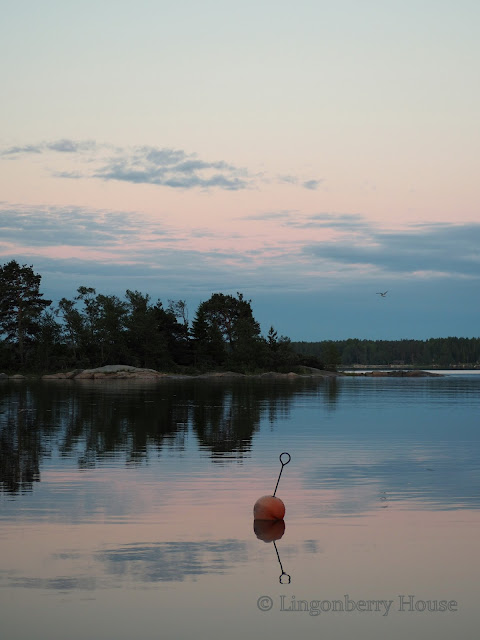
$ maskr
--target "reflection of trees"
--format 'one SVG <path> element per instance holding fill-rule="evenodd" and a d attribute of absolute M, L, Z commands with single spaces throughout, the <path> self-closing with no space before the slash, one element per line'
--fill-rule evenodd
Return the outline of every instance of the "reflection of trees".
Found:
<path fill-rule="evenodd" d="M 34 414 L 30 406 L 31 397 L 27 388 L 23 384 L 12 388 L 8 402 L 3 401 L 0 406 L 0 489 L 8 493 L 22 492 L 31 490 L 33 483 L 40 481 L 40 459 L 45 450 L 41 435 L 37 427 Z"/>
<path fill-rule="evenodd" d="M 2 383 L 0 393 L 0 490 L 13 493 L 32 490 L 32 483 L 39 480 L 42 460 L 56 450 L 65 458 L 76 458 L 79 466 L 87 468 L 109 460 L 122 458 L 130 465 L 140 464 L 166 449 L 184 450 L 189 429 L 193 429 L 202 448 L 210 451 L 213 459 L 233 459 L 239 461 L 251 449 L 253 434 L 259 429 L 262 418 L 273 424 L 278 417 L 288 415 L 293 399 L 301 393 L 318 393 L 320 381 L 308 379 L 282 381 L 243 379 L 239 381 L 192 380 L 153 382 L 111 382 L 71 381 L 47 383 Z"/>
<path fill-rule="evenodd" d="M 18 421 L 9 420 L 0 433 L 0 486 L 5 492 L 12 493 L 31 490 L 33 482 L 39 481 L 40 477 L 39 468 L 39 449 L 37 441 L 38 437 L 37 433 L 28 429 L 23 418 L 19 417 Z"/>
<path fill-rule="evenodd" d="M 245 452 L 250 450 L 253 433 L 259 428 L 261 412 L 260 404 L 253 394 L 248 392 L 246 386 L 241 384 L 227 385 L 223 384 L 207 383 L 197 387 L 192 408 L 192 421 L 201 446 L 211 451 L 214 458 L 233 452 L 240 456 Z"/>
<path fill-rule="evenodd" d="M 290 410 L 292 401 L 298 394 L 309 390 L 316 393 L 320 381 L 307 378 L 285 381 L 245 378 L 231 383 L 209 381 L 196 385 L 192 417 L 192 422 L 201 446 L 210 450 L 214 459 L 230 458 L 233 452 L 237 460 L 241 460 L 243 454 L 251 449 L 253 434 L 259 429 L 261 420 L 266 417 L 272 425 L 279 416 L 286 417 Z"/>
<path fill-rule="evenodd" d="M 71 392 L 70 409 L 64 420 L 64 430 L 60 449 L 63 455 L 71 456 L 76 450 L 79 454 L 79 465 L 83 467 L 95 466 L 96 462 L 124 455 L 128 464 L 137 464 L 147 457 L 150 448 L 161 450 L 166 440 L 183 448 L 182 438 L 188 423 L 188 419 L 178 394 L 173 395 L 163 387 L 155 387 L 151 385 L 117 385 L 113 383 L 90 383 L 75 383 Z"/>
<path fill-rule="evenodd" d="M 333 378 L 328 378 L 327 382 L 324 388 L 324 392 L 325 402 L 328 409 L 335 409 L 338 400 L 338 396 L 340 391 L 340 386 L 336 377 L 331 377 Z"/>

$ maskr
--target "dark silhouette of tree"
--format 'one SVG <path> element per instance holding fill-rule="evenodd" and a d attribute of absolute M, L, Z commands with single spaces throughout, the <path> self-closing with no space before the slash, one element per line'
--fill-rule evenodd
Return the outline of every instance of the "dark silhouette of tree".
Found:
<path fill-rule="evenodd" d="M 131 364 L 134 366 L 152 368 L 160 355 L 164 357 L 167 349 L 165 342 L 162 337 L 157 335 L 155 331 L 155 319 L 152 312 L 152 306 L 149 294 L 143 294 L 138 291 L 127 290 L 126 294 L 128 310 L 128 316 L 126 322 L 126 334 L 127 346 L 131 355 Z"/>
<path fill-rule="evenodd" d="M 174 367 L 176 363 L 188 363 L 188 327 L 178 323 L 174 313 L 170 309 L 165 310 L 160 300 L 152 304 L 149 294 L 145 295 L 137 291 L 127 290 L 126 295 L 129 314 L 126 323 L 127 332 L 126 336 L 131 362 L 135 366 L 151 368 L 170 369 Z"/>
<path fill-rule="evenodd" d="M 322 353 L 322 358 L 326 370 L 335 371 L 341 362 L 341 357 L 338 348 L 334 342 L 327 342 L 324 346 Z"/>
<path fill-rule="evenodd" d="M 154 303 L 148 294 L 127 290 L 124 300 L 115 295 L 100 294 L 92 287 L 80 286 L 72 299 L 62 298 L 54 312 L 48 309 L 52 301 L 43 299 L 40 289 L 41 275 L 34 273 L 32 266 L 20 265 L 13 260 L 0 267 L 0 369 L 12 370 L 56 371 L 101 366 L 105 364 L 124 364 L 167 371 L 183 371 L 217 369 L 228 369 L 246 373 L 269 370 L 288 372 L 299 366 L 336 369 L 340 363 L 345 366 L 360 365 L 409 366 L 422 367 L 477 366 L 480 362 L 480 338 L 433 338 L 426 340 L 377 341 L 354 338 L 342 341 L 292 342 L 271 327 L 266 337 L 261 336 L 259 323 L 254 318 L 251 303 L 240 292 L 235 296 L 217 293 L 199 304 L 191 328 L 185 300 L 169 300 L 167 309 L 159 299 Z"/>
<path fill-rule="evenodd" d="M 188 330 L 189 322 L 188 318 L 189 316 L 188 312 L 188 308 L 185 300 L 179 300 L 177 301 L 173 300 L 169 300 L 167 311 L 172 313 L 177 319 L 181 321 L 185 328 Z"/>
<path fill-rule="evenodd" d="M 235 369 L 246 369 L 258 366 L 258 351 L 264 344 L 260 336 L 260 326 L 253 316 L 251 302 L 244 299 L 243 294 L 238 293 L 236 297 L 215 292 L 210 299 L 200 304 L 195 317 L 192 331 L 197 362 L 201 361 L 218 366 L 229 366 Z"/>
<path fill-rule="evenodd" d="M 62 334 L 60 325 L 57 323 L 54 312 L 47 309 L 42 314 L 38 323 L 38 331 L 36 337 L 34 356 L 35 358 L 35 368 L 39 370 L 47 370 L 53 366 L 61 367 L 63 351 L 62 346 Z"/>
<path fill-rule="evenodd" d="M 28 346 L 33 342 L 38 332 L 40 318 L 44 309 L 51 305 L 51 300 L 45 300 L 40 292 L 41 276 L 33 272 L 33 266 L 19 265 L 15 259 L 0 267 L 0 331 L 5 335 L 4 340 L 16 349 L 20 363 L 25 364 Z"/>
<path fill-rule="evenodd" d="M 426 340 L 401 340 L 395 341 L 351 339 L 333 342 L 340 354 L 341 364 L 345 366 L 358 365 L 374 365 L 427 367 L 474 366 L 480 363 L 480 338 L 446 337 L 448 338 L 433 338 Z M 317 357 L 323 360 L 327 342 L 296 342 L 291 344 L 295 351 L 302 356 L 302 362 L 305 358 Z"/>
<path fill-rule="evenodd" d="M 284 335 L 279 337 L 277 332 L 272 325 L 267 335 L 264 367 L 277 371 L 289 371 L 300 364 L 304 364 L 292 348 L 290 339 Z"/>
<path fill-rule="evenodd" d="M 192 327 L 192 332 L 194 359 L 194 366 L 206 369 L 217 366 L 223 366 L 227 358 L 227 352 L 223 336 L 219 327 L 214 323 L 209 320 L 207 310 L 202 302 L 197 310 Z"/>
<path fill-rule="evenodd" d="M 83 318 L 81 312 L 76 307 L 74 301 L 63 298 L 59 301 L 58 307 L 56 311 L 56 315 L 61 317 L 62 321 L 61 330 L 64 343 L 66 347 L 72 353 L 73 361 L 78 361 L 79 357 L 79 351 L 82 347 L 83 325 Z"/>
<path fill-rule="evenodd" d="M 126 336 L 127 304 L 114 295 L 105 295 L 99 294 L 96 299 L 98 312 L 97 326 L 98 342 L 100 349 L 100 355 L 102 364 L 108 364 L 113 361 L 122 362 L 128 357 L 126 345 Z"/>

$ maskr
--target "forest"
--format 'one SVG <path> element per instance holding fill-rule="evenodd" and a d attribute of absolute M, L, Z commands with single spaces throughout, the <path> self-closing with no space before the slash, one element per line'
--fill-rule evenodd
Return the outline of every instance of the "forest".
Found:
<path fill-rule="evenodd" d="M 22 265 L 13 260 L 0 267 L 0 372 L 55 372 L 98 367 L 107 364 L 123 364 L 162 371 L 190 373 L 212 370 L 230 370 L 245 373 L 265 370 L 288 371 L 298 365 L 301 360 L 293 350 L 287 337 L 278 335 L 272 326 L 265 337 L 261 335 L 260 324 L 254 319 L 251 303 L 240 292 L 235 296 L 216 293 L 197 307 L 192 323 L 184 300 L 168 300 L 167 307 L 159 300 L 153 301 L 148 293 L 127 290 L 123 298 L 99 293 L 92 287 L 80 286 L 71 298 L 61 298 L 56 306 L 40 292 L 41 275 L 34 272 L 33 266 Z"/>
<path fill-rule="evenodd" d="M 448 338 L 432 338 L 425 340 L 412 340 L 406 339 L 393 341 L 349 339 L 340 341 L 306 342 L 292 342 L 291 346 L 301 357 L 306 365 L 309 359 L 332 362 L 337 365 L 348 366 L 360 365 L 369 366 L 377 365 L 394 366 L 408 366 L 416 368 L 447 368 L 452 367 L 473 368 L 480 365 L 480 338 L 446 337 Z"/>
<path fill-rule="evenodd" d="M 185 300 L 168 300 L 166 306 L 159 300 L 153 301 L 149 294 L 127 289 L 123 298 L 99 293 L 92 287 L 80 286 L 71 298 L 63 298 L 55 305 L 40 292 L 41 275 L 34 272 L 33 266 L 21 265 L 14 259 L 0 267 L 0 372 L 8 373 L 25 372 L 39 373 L 56 372 L 97 367 L 107 364 L 122 364 L 168 372 L 193 373 L 215 370 L 229 370 L 243 373 L 300 371 L 304 366 L 334 370 L 340 366 L 371 365 L 425 367 L 478 366 L 480 361 L 480 338 L 432 338 L 425 340 L 372 341 L 354 338 L 340 341 L 292 342 L 288 337 L 281 335 L 271 326 L 266 336 L 261 335 L 260 325 L 254 318 L 251 302 L 240 293 L 235 296 L 216 293 L 199 305 L 191 322 Z"/>

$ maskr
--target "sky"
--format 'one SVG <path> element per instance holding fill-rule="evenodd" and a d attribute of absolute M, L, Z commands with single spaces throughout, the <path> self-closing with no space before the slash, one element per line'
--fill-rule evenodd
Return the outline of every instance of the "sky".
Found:
<path fill-rule="evenodd" d="M 270 326 L 293 340 L 393 339 L 480 335 L 480 179 L 479 3 L 473 0 L 403 0 L 339 0 L 332 2 L 301 0 L 179 0 L 23 1 L 3 3 L 0 27 L 0 67 L 2 82 L 0 150 L 0 265 L 15 259 L 42 274 L 41 290 L 54 301 L 74 296 L 79 285 L 94 287 L 98 293 L 124 295 L 126 288 L 150 294 L 154 300 L 186 300 L 191 320 L 199 303 L 215 293 L 245 294 L 265 335 Z"/>

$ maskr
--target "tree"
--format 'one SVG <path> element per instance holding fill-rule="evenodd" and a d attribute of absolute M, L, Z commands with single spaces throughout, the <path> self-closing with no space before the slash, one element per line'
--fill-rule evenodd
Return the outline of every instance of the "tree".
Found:
<path fill-rule="evenodd" d="M 209 300 L 200 304 L 194 320 L 192 329 L 196 359 L 204 362 L 209 365 L 225 365 L 243 369 L 257 366 L 258 360 L 259 347 L 262 342 L 260 335 L 260 326 L 253 316 L 251 302 L 244 299 L 243 294 L 237 292 L 237 297 L 218 293 L 213 294 Z"/>
<path fill-rule="evenodd" d="M 42 313 L 38 323 L 38 332 L 36 337 L 35 352 L 35 366 L 40 370 L 49 369 L 58 362 L 57 356 L 61 354 L 61 345 L 62 331 L 61 326 L 56 322 L 55 315 L 51 310 L 47 309 Z"/>
<path fill-rule="evenodd" d="M 159 299 L 155 305 L 151 303 L 149 294 L 144 295 L 140 292 L 127 290 L 126 295 L 129 314 L 126 321 L 127 333 L 127 343 L 133 359 L 137 366 L 168 369 L 176 363 L 183 363 L 188 339 L 188 329 L 178 322 L 173 312 L 169 309 L 165 310 Z"/>
<path fill-rule="evenodd" d="M 188 308 L 185 300 L 181 300 L 175 301 L 170 299 L 167 311 L 173 314 L 178 320 L 182 322 L 183 326 L 188 330 L 189 323 L 188 316 Z"/>
<path fill-rule="evenodd" d="M 128 305 L 114 295 L 108 295 L 98 294 L 95 301 L 98 315 L 97 322 L 97 330 L 96 343 L 100 346 L 101 364 L 107 364 L 111 362 L 124 362 L 126 354 L 126 335 L 125 330 Z"/>
<path fill-rule="evenodd" d="M 40 288 L 41 276 L 33 272 L 33 266 L 19 265 L 15 259 L 0 267 L 0 329 L 5 337 L 5 341 L 14 345 L 18 352 L 18 359 L 21 365 L 25 363 L 27 345 L 33 341 L 38 331 L 40 317 L 45 308 L 51 305 L 51 300 L 44 300 Z"/>
<path fill-rule="evenodd" d="M 335 371 L 342 360 L 338 348 L 334 342 L 326 342 L 323 351 L 323 360 L 326 371 L 327 370 Z"/>
<path fill-rule="evenodd" d="M 207 369 L 213 366 L 222 365 L 225 363 L 227 355 L 222 332 L 216 324 L 211 322 L 205 307 L 205 303 L 201 303 L 196 313 L 192 326 L 193 350 L 195 366 L 200 366 Z"/>
<path fill-rule="evenodd" d="M 272 351 L 277 351 L 278 345 L 278 334 L 276 330 L 271 325 L 267 336 L 267 343 L 269 347 Z"/>
<path fill-rule="evenodd" d="M 151 311 L 152 307 L 149 294 L 143 294 L 138 291 L 127 290 L 125 295 L 127 299 L 128 313 L 126 324 L 126 337 L 128 349 L 131 355 L 131 362 L 134 366 L 147 367 L 153 367 L 159 350 L 159 342 L 155 330 L 155 322 Z M 165 347 L 162 343 L 159 351 L 165 351 Z"/>
<path fill-rule="evenodd" d="M 83 327 L 85 334 L 85 340 L 88 345 L 94 345 L 96 342 L 97 335 L 99 328 L 100 313 L 99 306 L 99 302 L 97 298 L 95 288 L 80 286 L 77 290 L 78 295 L 74 297 L 76 301 L 83 302 L 84 307 L 83 314 Z"/>
<path fill-rule="evenodd" d="M 267 335 L 266 343 L 267 351 L 266 349 L 265 363 L 271 369 L 280 371 L 289 370 L 301 363 L 301 360 L 292 347 L 291 340 L 287 337 L 283 335 L 279 337 L 277 332 L 272 325 Z"/>
<path fill-rule="evenodd" d="M 75 305 L 75 301 L 71 301 L 63 297 L 59 302 L 56 314 L 61 316 L 63 320 L 62 331 L 62 336 L 67 346 L 72 352 L 74 361 L 76 362 L 79 355 L 78 351 L 82 346 L 82 339 L 84 326 L 82 315 Z"/>

